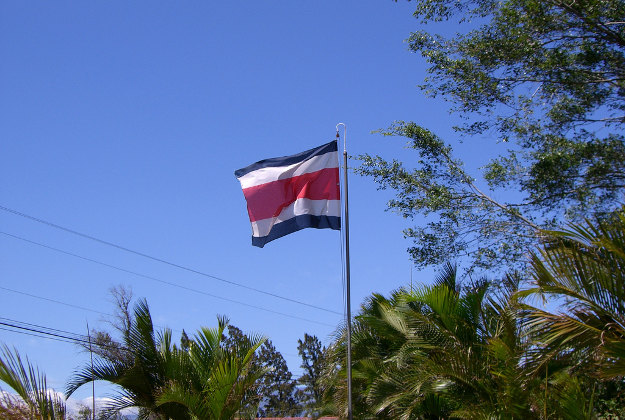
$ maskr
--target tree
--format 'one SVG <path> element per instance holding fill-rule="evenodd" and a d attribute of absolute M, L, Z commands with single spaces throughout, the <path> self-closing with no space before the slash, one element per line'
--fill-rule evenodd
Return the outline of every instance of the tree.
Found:
<path fill-rule="evenodd" d="M 302 361 L 301 367 L 304 372 L 300 377 L 298 383 L 302 386 L 296 392 L 296 397 L 308 415 L 316 416 L 322 413 L 323 397 L 323 392 L 321 383 L 321 379 L 324 363 L 324 353 L 326 350 L 316 336 L 305 334 L 304 339 L 298 339 L 298 353 L 300 354 Z"/>
<path fill-rule="evenodd" d="M 558 355 L 573 358 L 577 365 L 600 378 L 622 378 L 625 374 L 625 265 L 625 207 L 608 220 L 590 221 L 578 226 L 572 225 L 568 230 L 552 232 L 552 238 L 532 259 L 532 277 L 536 286 L 523 292 L 522 296 L 538 294 L 555 298 L 564 303 L 562 310 L 559 314 L 528 306 L 528 324 L 534 331 L 534 339 L 538 345 L 533 355 L 535 363 L 539 365 Z"/>
<path fill-rule="evenodd" d="M 223 346 L 223 336 L 228 321 L 224 318 L 220 318 L 218 327 L 213 329 L 203 328 L 195 334 L 188 352 L 182 351 L 172 357 L 171 371 L 172 379 L 158 391 L 157 402 L 159 407 L 175 404 L 179 404 L 187 408 L 191 418 L 211 420 L 229 420 L 235 418 L 254 418 L 258 406 L 250 406 L 245 399 L 249 389 L 255 388 L 257 382 L 265 370 L 253 363 L 255 352 L 266 339 L 256 335 L 247 335 L 234 346 Z"/>
<path fill-rule="evenodd" d="M 117 285 L 108 290 L 113 298 L 114 308 L 113 318 L 108 322 L 112 327 L 120 333 L 122 337 L 127 338 L 130 332 L 133 321 L 131 307 L 133 296 L 132 288 L 124 285 Z"/>
<path fill-rule="evenodd" d="M 27 358 L 24 362 L 16 349 L 12 350 L 3 345 L 0 355 L 0 381 L 5 383 L 17 394 L 24 404 L 9 396 L 3 395 L 0 401 L 0 413 L 4 415 L 13 415 L 17 417 L 26 414 L 28 418 L 40 420 L 64 420 L 66 416 L 66 408 L 64 400 L 52 390 L 47 387 L 46 376 L 30 363 Z"/>
<path fill-rule="evenodd" d="M 280 417 L 297 413 L 302 410 L 295 398 L 295 390 L 296 384 L 281 353 L 276 350 L 271 341 L 267 340 L 261 345 L 251 364 L 265 372 L 254 387 L 249 389 L 245 400 L 250 407 L 258 407 L 257 417 L 268 417 L 275 416 Z M 228 325 L 228 336 L 223 340 L 226 348 L 235 347 L 249 339 L 240 329 L 232 325 Z"/>
<path fill-rule="evenodd" d="M 232 346 L 226 346 L 224 332 L 228 323 L 227 318 L 219 317 L 217 329 L 201 328 L 190 341 L 188 351 L 173 345 L 171 329 L 155 332 L 147 302 L 142 300 L 136 304 L 128 333 L 124 339 L 124 350 L 132 356 L 130 362 L 125 358 L 112 360 L 108 356 L 101 356 L 94 362 L 94 366 L 87 365 L 75 372 L 67 387 L 67 394 L 71 395 L 79 387 L 94 380 L 104 380 L 117 385 L 122 389 L 105 408 L 107 412 L 118 412 L 123 408 L 138 407 L 140 419 L 156 418 L 160 419 L 185 420 L 196 418 L 211 420 L 232 419 L 236 413 L 240 418 L 246 418 L 246 413 L 241 411 L 246 407 L 245 398 L 249 389 L 253 386 L 264 371 L 251 364 L 255 352 L 265 339 L 258 336 L 249 336 Z M 252 415 L 257 411 L 253 406 Z"/>
<path fill-rule="evenodd" d="M 524 363 L 531 343 L 526 340 L 524 326 L 520 321 L 515 295 L 519 280 L 512 275 L 504 279 L 502 287 L 492 289 L 488 281 L 475 281 L 462 288 L 457 281 L 456 269 L 448 264 L 431 286 L 422 285 L 410 290 L 399 289 L 388 298 L 380 295 L 371 295 L 355 319 L 352 341 L 354 417 L 383 419 L 502 418 L 544 419 L 551 418 L 587 418 L 592 412 L 589 392 L 558 358 L 554 358 L 539 371 Z M 340 366 L 325 372 L 324 382 L 341 413 L 346 414 L 345 368 L 344 363 L 345 341 L 343 331 L 330 349 L 328 366 Z"/>
<path fill-rule="evenodd" d="M 182 350 L 187 351 L 188 351 L 192 343 L 192 342 L 189 338 L 184 329 L 183 328 L 181 335 L 180 346 Z"/>
<path fill-rule="evenodd" d="M 33 416 L 31 410 L 25 402 L 15 395 L 13 395 L 0 389 L 0 418 L 8 420 L 20 420 L 31 417 Z"/>
<path fill-rule="evenodd" d="M 120 413 L 116 413 L 106 412 L 102 410 L 96 410 L 96 414 L 95 419 L 98 420 L 126 420 L 126 417 L 122 416 Z M 78 412 L 78 417 L 77 415 L 76 420 L 90 420 L 94 419 L 93 414 L 91 408 L 84 405 L 80 405 Z"/>
<path fill-rule="evenodd" d="M 222 338 L 223 342 L 223 347 L 227 349 L 236 349 L 244 345 L 251 339 L 242 330 L 235 326 L 229 324 L 227 327 L 227 334 L 223 334 Z M 263 396 L 259 390 L 262 378 L 253 385 L 249 387 L 243 397 L 243 404 L 242 411 L 249 413 L 257 411 L 262 404 Z M 258 360 L 258 354 L 254 354 L 250 363 L 254 369 L 260 369 L 262 367 Z"/>
<path fill-rule="evenodd" d="M 261 378 L 259 384 L 258 393 L 262 398 L 259 408 L 258 417 L 283 417 L 295 415 L 301 410 L 295 398 L 296 384 L 282 354 L 276 350 L 271 341 L 267 340 L 260 348 L 256 362 L 268 370 Z"/>
<path fill-rule="evenodd" d="M 86 352 L 91 352 L 110 361 L 124 360 L 128 364 L 132 362 L 132 355 L 123 346 L 121 342 L 128 339 L 133 320 L 133 314 L 130 306 L 133 299 L 132 289 L 122 285 L 111 287 L 109 291 L 113 300 L 114 308 L 113 316 L 107 321 L 120 336 L 122 341 L 112 336 L 111 333 L 105 330 L 91 329 L 90 334 L 90 342 L 86 343 L 83 342 L 78 345 Z"/>
<path fill-rule="evenodd" d="M 110 412 L 118 412 L 123 409 L 131 407 L 139 407 L 140 418 L 148 419 L 151 415 L 157 418 L 186 420 L 190 418 L 186 407 L 176 403 L 162 405 L 157 403 L 158 391 L 164 387 L 172 378 L 175 373 L 172 369 L 174 359 L 180 357 L 180 351 L 172 345 L 170 329 L 156 333 L 154 329 L 148 305 L 144 299 L 136 304 L 129 331 L 124 338 L 124 350 L 130 357 L 123 357 L 116 359 L 109 354 L 100 355 L 94 362 L 93 367 L 86 365 L 74 373 L 67 386 L 66 392 L 69 397 L 80 387 L 94 380 L 103 380 L 118 385 L 122 390 L 113 397 L 105 408 Z"/>
<path fill-rule="evenodd" d="M 413 239 L 414 245 L 408 250 L 415 264 L 421 268 L 430 265 L 438 265 L 455 258 L 467 258 L 469 272 L 478 269 L 496 269 L 523 268 L 525 249 L 539 238 L 540 227 L 533 217 L 521 214 L 517 206 L 498 202 L 482 191 L 468 172 L 464 170 L 462 162 L 451 157 L 452 149 L 433 133 L 413 123 L 399 123 L 384 134 L 391 135 L 400 135 L 410 139 L 410 147 L 419 151 L 420 160 L 416 169 L 408 169 L 399 161 L 388 162 L 380 157 L 366 155 L 360 156 L 363 165 L 356 170 L 362 175 L 372 176 L 382 189 L 390 188 L 396 191 L 397 197 L 388 203 L 389 209 L 399 212 L 403 217 L 411 219 L 420 214 L 429 218 L 426 226 L 404 229 L 404 236 Z"/>
<path fill-rule="evenodd" d="M 455 28 L 467 27 L 467 31 L 448 37 L 422 30 L 412 33 L 408 41 L 410 49 L 425 58 L 429 65 L 429 75 L 422 87 L 427 95 L 444 97 L 464 121 L 455 128 L 460 137 L 487 136 L 509 144 L 510 151 L 487 164 L 483 179 L 493 191 L 514 187 L 518 196 L 512 202 L 499 202 L 467 172 L 449 145 L 424 127 L 410 122 L 399 122 L 383 133 L 407 137 L 420 158 L 414 169 L 373 156 L 364 155 L 360 172 L 375 178 L 383 188 L 397 190 L 397 199 L 390 202 L 389 207 L 410 218 L 416 215 L 432 215 L 426 226 L 406 230 L 404 235 L 416 241 L 410 253 L 418 265 L 441 263 L 451 257 L 469 256 L 474 267 L 502 268 L 517 265 L 519 253 L 540 238 L 539 227 L 552 226 L 564 217 L 574 221 L 593 214 L 607 214 L 625 197 L 625 147 L 622 132 L 625 121 L 625 3 L 621 0 L 416 0 L 415 16 L 423 24 L 455 21 Z"/>

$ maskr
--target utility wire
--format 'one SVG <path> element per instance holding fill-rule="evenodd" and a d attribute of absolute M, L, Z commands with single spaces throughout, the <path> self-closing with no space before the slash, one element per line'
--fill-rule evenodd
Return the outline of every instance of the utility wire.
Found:
<path fill-rule="evenodd" d="M 229 284 L 269 296 L 294 303 L 310 307 L 318 310 L 341 315 L 341 313 L 336 311 L 318 306 L 294 299 L 286 297 L 273 293 L 225 279 L 175 263 L 134 250 L 125 247 L 93 236 L 82 233 L 24 213 L 0 205 L 0 209 L 13 214 L 66 232 L 87 239 L 127 252 L 180 269 Z"/>
<path fill-rule="evenodd" d="M 99 314 L 112 317 L 114 315 L 99 311 L 89 308 L 69 303 L 60 301 L 53 299 L 40 296 L 29 293 L 16 290 L 0 286 L 0 290 L 8 291 L 9 292 L 26 296 L 33 298 L 50 302 L 70 307 Z"/>
<path fill-rule="evenodd" d="M 90 344 L 102 348 L 111 348 L 117 350 L 121 350 L 134 353 L 132 350 L 120 345 L 109 345 L 93 341 L 86 335 L 36 324 L 16 320 L 8 318 L 0 317 L 0 330 L 53 340 L 70 344 L 76 344 L 85 345 Z M 292 375 L 291 380 L 298 382 L 309 373 L 303 373 L 295 374 L 291 372 Z"/>
<path fill-rule="evenodd" d="M 82 339 L 61 334 L 43 330 L 33 327 L 26 326 L 0 320 L 0 326 L 3 326 L 20 330 L 22 330 L 43 335 L 57 338 L 71 341 L 71 342 L 88 344 L 87 340 Z M 75 334 L 73 333 L 68 333 L 69 334 Z M 41 328 L 46 328 L 45 326 Z"/>
<path fill-rule="evenodd" d="M 43 338 L 74 344 L 90 344 L 102 348 L 111 348 L 117 350 L 123 350 L 131 353 L 135 353 L 130 349 L 126 348 L 118 343 L 118 345 L 109 345 L 97 342 L 90 338 L 86 335 L 36 324 L 16 320 L 8 318 L 0 317 L 0 330 L 12 332 Z M 296 373 L 291 372 L 293 381 L 298 381 L 304 376 L 308 374 L 300 372 Z"/>
<path fill-rule="evenodd" d="M 34 324 L 9 318 L 0 317 L 0 322 L 8 323 L 6 322 L 14 323 L 18 325 L 26 326 L 30 328 L 41 328 L 58 334 L 62 333 L 65 334 L 69 334 L 82 341 L 82 340 L 86 338 L 85 334 L 80 334 L 71 332 L 50 327 L 42 326 L 43 325 Z"/>
<path fill-rule="evenodd" d="M 0 320 L 0 330 L 27 335 L 39 338 L 43 338 L 70 344 L 75 344 L 88 345 L 89 341 L 87 336 L 62 330 L 59 330 L 35 324 L 26 323 L 18 321 L 8 322 Z M 121 350 L 133 353 L 132 350 L 122 346 L 114 346 L 95 342 L 91 339 L 91 345 L 102 348 L 111 348 L 117 350 Z M 292 372 L 291 380 L 297 382 L 307 374 L 294 375 Z M 46 330 L 58 331 L 55 333 Z M 6 318 L 0 318 L 6 320 Z"/>
<path fill-rule="evenodd" d="M 13 329 L 0 326 L 0 330 L 8 331 L 9 332 L 21 334 L 35 337 L 40 338 L 67 343 L 70 344 L 75 344 L 74 340 L 68 339 L 62 339 L 53 337 L 49 337 L 44 335 L 37 334 L 29 332 L 21 331 Z"/>
<path fill-rule="evenodd" d="M 18 294 L 45 301 L 74 308 L 99 314 L 109 317 L 114 317 L 114 315 L 109 313 L 100 311 L 85 307 L 61 301 L 21 291 L 0 286 L 0 290 L 2 290 L 17 294 Z M 164 327 L 160 325 L 154 324 L 155 327 L 164 328 Z M 181 330 L 173 329 L 171 331 L 181 332 Z"/>
<path fill-rule="evenodd" d="M 0 317 L 0 329 L 12 332 L 20 333 L 37 337 L 55 340 L 65 342 L 72 344 L 86 345 L 90 344 L 97 347 L 133 352 L 119 343 L 111 344 L 98 343 L 92 340 L 86 335 L 53 328 Z"/>
<path fill-rule="evenodd" d="M 223 297 L 199 290 L 168 281 L 129 270 L 86 257 L 53 247 L 5 232 L 0 231 L 0 234 L 51 250 L 57 252 L 110 268 L 123 272 L 171 286 L 218 299 L 275 314 L 287 317 L 330 327 L 334 327 L 334 325 L 329 324 L 269 309 L 228 298 Z M 82 309 L 87 309 L 74 305 L 62 303 L 69 306 L 73 306 Z M 0 289 L 11 291 L 11 289 L 0 287 Z M 23 294 L 28 295 L 23 292 L 16 292 Z M 53 301 L 52 299 L 42 298 L 48 300 Z"/>
<path fill-rule="evenodd" d="M 70 332 L 18 321 L 6 322 L 1 319 L 8 320 L 7 318 L 0 318 L 0 330 L 6 331 L 19 334 L 71 344 L 89 344 L 88 336 Z M 110 348 L 127 351 L 133 353 L 132 351 L 124 347 L 118 347 L 105 345 L 101 343 L 97 343 L 91 340 L 91 345 L 102 348 Z M 298 408 L 289 410 L 271 410 L 274 412 L 279 412 L 284 414 L 289 413 L 297 413 L 302 411 Z M 298 376 L 292 375 L 292 380 L 297 383 L 303 375 Z M 82 338 L 71 337 L 60 333 L 61 332 Z M 322 407 L 304 407 L 307 409 L 319 409 Z M 52 333 L 43 329 L 60 332 L 58 333 Z M 19 324 L 29 325 L 29 327 Z"/>

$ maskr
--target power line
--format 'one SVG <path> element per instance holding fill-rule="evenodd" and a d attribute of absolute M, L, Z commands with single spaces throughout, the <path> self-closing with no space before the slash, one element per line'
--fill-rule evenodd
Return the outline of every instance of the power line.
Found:
<path fill-rule="evenodd" d="M 86 335 L 44 326 L 6 318 L 0 317 L 0 329 L 12 332 L 18 333 L 64 342 L 71 344 L 76 344 L 85 346 L 90 344 L 97 347 L 133 352 L 119 343 L 112 340 L 111 344 L 99 343 Z"/>
<path fill-rule="evenodd" d="M 44 331 L 40 331 L 34 328 L 29 329 L 8 323 L 0 322 L 0 330 L 6 331 L 19 334 L 70 344 L 79 344 L 76 342 L 81 341 L 74 338 L 51 334 Z M 291 410 L 271 410 L 275 413 L 288 414 L 299 414 L 303 409 L 293 409 Z M 92 342 L 91 343 L 92 345 L 100 347 L 114 347 Z M 321 410 L 323 407 L 304 407 L 304 409 Z M 292 380 L 297 382 L 302 377 L 294 377 L 293 375 Z M 118 348 L 116 346 L 115 349 L 131 351 L 123 347 Z M 4 326 L 10 326 L 8 328 Z M 69 334 L 75 334 L 74 332 Z"/>
<path fill-rule="evenodd" d="M 18 294 L 45 301 L 78 309 L 95 313 L 110 317 L 114 317 L 114 315 L 109 313 L 100 311 L 85 307 L 53 299 L 13 289 L 0 286 L 0 290 L 2 290 L 17 294 Z M 163 328 L 163 326 L 158 325 L 154 324 L 155 327 Z M 171 329 L 172 331 L 181 332 L 181 330 Z"/>
<path fill-rule="evenodd" d="M 84 340 L 87 336 L 84 335 L 54 328 L 50 327 L 43 326 L 22 321 L 20 321 L 9 318 L 0 317 L 0 323 L 7 322 L 16 323 L 19 325 L 26 326 L 30 328 L 42 328 L 49 331 L 52 331 L 57 334 L 61 333 L 73 335 L 76 339 L 80 340 Z"/>
<path fill-rule="evenodd" d="M 80 259 L 97 264 L 123 272 L 171 286 L 229 302 L 238 304 L 267 312 L 287 317 L 330 327 L 334 327 L 334 325 L 329 324 L 281 312 L 269 309 L 213 294 L 154 277 L 143 274 L 106 263 L 76 254 L 57 248 L 5 232 L 0 231 L 0 234 L 51 250 L 57 252 Z M 75 305 L 63 303 L 64 305 L 77 307 L 81 309 L 87 309 Z M 46 300 L 55 301 L 51 299 L 41 298 Z M 1 287 L 3 289 L 13 291 L 13 290 Z M 28 294 L 23 292 L 18 292 L 26 295 Z"/>
<path fill-rule="evenodd" d="M 80 344 L 88 344 L 87 340 L 82 339 L 65 335 L 58 333 L 47 331 L 36 328 L 32 326 L 26 326 L 0 320 L 0 326 L 12 328 L 19 330 L 27 331 L 33 335 L 34 333 L 39 334 L 42 336 L 46 336 L 51 337 L 62 340 L 69 340 L 67 341 Z M 66 332 L 68 334 L 79 335 L 74 333 Z M 42 328 L 47 328 L 42 326 L 36 326 Z"/>
<path fill-rule="evenodd" d="M 92 340 L 89 336 L 82 334 L 60 329 L 49 327 L 42 325 L 30 323 L 9 318 L 0 317 L 0 330 L 23 334 L 40 338 L 44 338 L 67 343 L 84 345 L 89 344 L 102 348 L 111 348 L 117 350 L 121 350 L 134 353 L 132 350 L 117 343 L 117 345 L 109 345 Z M 308 373 L 299 372 L 298 374 L 291 372 L 291 379 L 297 382 Z"/>
<path fill-rule="evenodd" d="M 107 313 L 99 311 L 89 308 L 69 303 L 60 301 L 53 299 L 40 296 L 29 293 L 8 288 L 0 286 L 0 290 L 4 290 L 9 292 L 26 296 L 33 298 L 50 302 L 62 305 L 96 313 L 108 316 L 112 316 L 112 314 Z"/>
<path fill-rule="evenodd" d="M 111 348 L 117 350 L 121 350 L 134 353 L 132 350 L 120 345 L 108 345 L 91 340 L 89 336 L 64 330 L 26 322 L 8 318 L 0 317 L 0 330 L 41 338 L 72 344 L 86 345 L 89 344 L 102 348 Z M 291 380 L 297 383 L 307 374 L 300 373 L 296 375 L 291 372 Z"/>
<path fill-rule="evenodd" d="M 125 247 L 93 236 L 82 233 L 24 213 L 0 205 L 0 209 L 13 214 L 66 232 L 87 239 L 127 252 L 180 269 L 229 284 L 269 296 L 294 303 L 310 307 L 319 310 L 340 315 L 343 315 L 339 312 L 294 299 L 286 297 L 232 281 L 206 273 L 175 263 L 137 251 Z"/>
<path fill-rule="evenodd" d="M 41 338 L 72 344 L 89 344 L 88 336 L 66 331 L 29 323 L 7 319 L 8 318 L 0 318 L 0 330 Z M 121 350 L 133 353 L 131 349 L 121 346 L 108 345 L 91 340 L 91 345 L 102 348 L 111 348 L 117 350 Z M 298 382 L 305 374 L 296 375 L 292 373 L 291 381 Z M 2 319 L 8 320 L 13 322 L 2 321 Z M 58 331 L 55 333 L 46 330 Z"/>
<path fill-rule="evenodd" d="M 75 344 L 73 341 L 52 337 L 45 336 L 33 333 L 22 331 L 12 329 L 1 326 L 0 325 L 0 330 L 2 330 L 14 333 L 31 336 L 39 338 L 49 339 L 50 340 L 62 342 L 70 344 Z"/>

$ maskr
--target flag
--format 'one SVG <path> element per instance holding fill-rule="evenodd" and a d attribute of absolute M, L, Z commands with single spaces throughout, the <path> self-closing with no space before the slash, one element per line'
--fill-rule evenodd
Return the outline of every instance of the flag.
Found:
<path fill-rule="evenodd" d="M 295 155 L 263 160 L 241 169 L 235 171 L 235 175 L 240 181 L 247 204 L 250 221 L 252 225 L 252 245 L 262 248 L 266 243 L 305 228 L 328 228 L 340 231 L 340 218 L 341 212 L 338 161 L 337 140 Z"/>

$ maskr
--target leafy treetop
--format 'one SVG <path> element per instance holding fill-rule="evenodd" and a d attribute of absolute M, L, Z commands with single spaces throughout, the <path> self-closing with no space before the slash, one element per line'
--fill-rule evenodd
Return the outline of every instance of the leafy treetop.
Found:
<path fill-rule="evenodd" d="M 440 263 L 452 257 L 470 256 L 474 267 L 515 266 L 527 245 L 538 239 L 537 228 L 552 225 L 563 218 L 578 220 L 591 215 L 601 215 L 617 208 L 625 196 L 625 149 L 623 131 L 625 120 L 625 1 L 614 0 L 416 0 L 414 15 L 425 27 L 409 35 L 409 50 L 420 54 L 429 63 L 428 76 L 421 87 L 430 97 L 442 96 L 462 121 L 455 129 L 459 137 L 487 136 L 509 145 L 509 150 L 485 165 L 484 180 L 491 190 L 510 188 L 518 192 L 514 200 L 502 203 L 492 199 L 492 191 L 483 191 L 454 155 L 451 147 L 426 128 L 411 122 L 398 122 L 383 134 L 408 137 L 410 147 L 418 151 L 420 158 L 413 170 L 396 161 L 390 162 L 375 156 L 363 155 L 360 172 L 375 178 L 383 188 L 394 188 L 399 195 L 389 205 L 407 217 L 434 215 L 427 226 L 405 231 L 406 236 L 416 240 L 411 253 L 418 265 Z M 451 36 L 434 33 L 427 24 L 454 20 L 463 31 Z"/>

